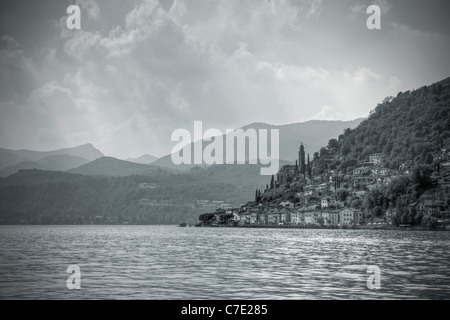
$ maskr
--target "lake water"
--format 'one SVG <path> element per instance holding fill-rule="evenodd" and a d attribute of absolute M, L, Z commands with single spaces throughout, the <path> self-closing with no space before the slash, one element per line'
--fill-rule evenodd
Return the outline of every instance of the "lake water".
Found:
<path fill-rule="evenodd" d="M 429 232 L 374 230 L 244 229 L 218 228 L 181 228 L 174 226 L 0 226 L 0 299 L 234 299 L 450 299 L 450 279 L 449 254 L 450 232 Z M 81 290 L 69 290 L 65 284 L 69 275 L 65 272 L 69 265 L 78 265 L 81 270 Z M 366 283 L 371 273 L 366 273 L 369 265 L 379 266 L 381 273 L 381 289 L 369 290 Z"/>

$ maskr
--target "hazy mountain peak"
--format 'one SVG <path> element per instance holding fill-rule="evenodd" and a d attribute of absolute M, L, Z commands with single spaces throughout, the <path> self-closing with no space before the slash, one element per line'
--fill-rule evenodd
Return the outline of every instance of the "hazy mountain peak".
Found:
<path fill-rule="evenodd" d="M 245 130 L 252 128 L 256 130 L 263 129 L 279 129 L 279 158 L 294 163 L 298 156 L 298 149 L 301 143 L 303 143 L 307 154 L 310 153 L 312 158 L 313 153 L 317 151 L 331 139 L 342 134 L 345 129 L 350 128 L 352 129 L 358 126 L 363 119 L 361 118 L 350 121 L 327 121 L 317 120 L 320 122 L 308 122 L 288 124 L 278 126 L 259 122 L 255 122 L 251 124 L 242 127 L 241 129 Z M 164 167 L 173 168 L 179 170 L 189 170 L 197 166 L 193 164 L 174 165 L 171 159 L 171 155 L 167 155 L 157 160 L 152 164 Z M 204 147 L 208 144 L 206 141 L 202 146 Z"/>
<path fill-rule="evenodd" d="M 145 154 L 137 158 L 127 158 L 126 161 L 142 164 L 150 164 L 158 160 L 158 158 L 154 156 L 149 154 Z"/>
<path fill-rule="evenodd" d="M 85 144 L 70 148 L 66 148 L 50 152 L 52 154 L 65 154 L 78 156 L 82 158 L 84 158 L 91 161 L 104 156 L 103 153 L 96 148 L 90 143 L 86 143 L 88 144 Z"/>
<path fill-rule="evenodd" d="M 23 149 L 19 150 L 0 149 L 0 169 L 17 165 L 23 162 L 38 162 L 44 159 L 52 156 L 63 155 L 74 157 L 71 161 L 76 161 L 72 163 L 82 164 L 80 158 L 87 161 L 91 161 L 104 156 L 103 154 L 90 143 L 85 144 L 69 148 L 66 148 L 49 151 L 40 151 Z M 64 168 L 68 169 L 66 165 L 61 164 L 60 168 Z"/>
<path fill-rule="evenodd" d="M 145 164 L 140 164 L 118 159 L 113 157 L 105 156 L 107 157 L 102 157 L 76 168 L 66 171 L 71 173 L 87 175 L 102 176 L 120 176 L 141 175 L 145 175 L 152 174 L 156 172 L 172 172 L 176 171 L 171 169 L 165 168 L 161 168 L 156 166 Z"/>

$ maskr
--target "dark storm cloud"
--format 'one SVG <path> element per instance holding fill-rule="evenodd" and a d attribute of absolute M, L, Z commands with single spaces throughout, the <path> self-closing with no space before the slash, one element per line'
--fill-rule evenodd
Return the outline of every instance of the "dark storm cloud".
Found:
<path fill-rule="evenodd" d="M 91 0 L 75 1 L 82 9 L 82 30 L 67 30 L 65 10 L 71 1 L 20 1 L 1 1 L 1 42 L 0 147 L 50 149 L 91 142 L 108 154 L 120 157 L 137 156 L 144 153 L 162 154 L 170 151 L 170 133 L 179 126 L 191 129 L 194 120 L 203 120 L 206 127 L 215 127 L 223 131 L 257 121 L 277 124 L 303 121 L 311 119 L 351 119 L 367 115 L 384 97 L 443 79 L 449 75 L 449 27 L 446 17 L 447 1 L 325 0 L 227 0 L 219 1 L 157 0 L 139 1 Z M 366 9 L 372 3 L 382 8 L 382 30 L 369 31 L 366 27 Z"/>

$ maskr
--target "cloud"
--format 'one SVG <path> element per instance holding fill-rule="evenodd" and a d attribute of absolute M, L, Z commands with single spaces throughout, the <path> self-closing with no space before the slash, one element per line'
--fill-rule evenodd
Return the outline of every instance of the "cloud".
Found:
<path fill-rule="evenodd" d="M 306 16 L 309 17 L 318 17 L 323 9 L 322 4 L 322 0 L 312 0 L 310 4 L 310 7 L 308 11 Z"/>
<path fill-rule="evenodd" d="M 380 8 L 383 15 L 387 14 L 392 8 L 393 7 L 392 3 L 386 0 L 376 0 L 372 3 L 375 5 L 378 5 Z"/>
<path fill-rule="evenodd" d="M 342 120 L 342 116 L 338 110 L 335 108 L 337 107 L 325 105 L 320 108 L 320 111 L 313 116 L 313 119 L 332 120 Z"/>
<path fill-rule="evenodd" d="M 8 35 L 5 35 L 1 37 L 2 45 L 3 45 L 2 48 L 4 50 L 15 50 L 19 49 L 20 45 L 19 44 L 15 39 Z"/>
<path fill-rule="evenodd" d="M 385 15 L 390 12 L 393 7 L 392 3 L 387 1 L 388 0 L 367 0 L 365 1 L 359 2 L 351 6 L 350 7 L 351 16 L 354 17 L 361 14 L 366 14 L 366 12 L 367 8 L 371 5 L 376 5 L 380 7 L 381 13 L 383 15 Z"/>
<path fill-rule="evenodd" d="M 3 36 L 0 74 L 2 83 L 7 89 L 0 97 L 2 135 L 0 144 L 40 149 L 92 142 L 106 154 L 119 157 L 138 156 L 144 153 L 162 155 L 171 150 L 171 132 L 178 128 L 191 128 L 195 120 L 203 120 L 205 128 L 216 128 L 222 131 L 256 122 L 279 124 L 317 119 L 334 119 L 349 120 L 367 115 L 383 98 L 411 85 L 410 78 L 420 82 L 414 74 L 426 57 L 436 57 L 438 61 L 446 61 L 440 55 L 449 52 L 444 48 L 438 53 L 436 42 L 444 38 L 427 37 L 402 24 L 388 25 L 378 37 L 368 35 L 364 24 L 355 29 L 351 18 L 338 25 L 329 17 L 336 13 L 330 3 L 314 0 L 286 0 L 278 1 L 228 0 L 224 1 L 190 0 L 157 1 L 144 0 L 139 2 L 77 1 L 84 13 L 81 30 L 67 30 L 64 15 L 56 17 L 53 26 L 60 26 L 47 37 L 57 42 L 53 46 L 47 41 L 39 51 L 43 58 L 28 57 L 14 37 Z M 365 14 L 365 10 L 372 1 L 359 1 L 341 9 L 345 17 L 349 10 L 355 14 Z M 387 1 L 376 1 L 384 11 L 393 9 Z M 426 42 L 428 48 L 419 48 Z"/>
<path fill-rule="evenodd" d="M 358 3 L 350 7 L 351 15 L 353 17 L 362 13 L 365 13 L 365 11 L 367 8 L 367 6 L 361 3 Z"/>
<path fill-rule="evenodd" d="M 100 13 L 100 9 L 96 1 L 94 0 L 77 0 L 76 3 L 76 4 L 80 6 L 80 9 L 88 13 L 89 18 L 96 20 L 99 18 Z"/>
<path fill-rule="evenodd" d="M 32 59 L 25 56 L 24 51 L 16 40 L 12 37 L 8 35 L 1 36 L 0 59 L 0 85 L 2 89 L 0 95 L 0 101 L 7 101 L 13 99 L 22 99 L 23 95 L 38 82 L 39 74 Z"/>
<path fill-rule="evenodd" d="M 391 89 L 398 84 L 395 77 L 384 76 L 376 73 L 366 67 L 361 67 L 353 72 L 319 69 L 309 66 L 303 67 L 280 65 L 277 70 L 279 96 L 283 97 L 283 102 L 286 107 L 285 112 L 294 118 L 308 120 L 312 119 L 333 120 L 337 119 L 344 120 L 351 120 L 358 117 L 365 117 L 374 106 L 367 101 L 381 101 L 387 88 Z M 374 87 L 381 88 L 373 91 Z"/>
<path fill-rule="evenodd" d="M 302 2 L 278 1 L 257 3 L 253 1 L 195 2 L 175 0 L 170 8 L 165 8 L 156 1 L 142 1 L 125 16 L 123 25 L 114 27 L 106 34 L 88 30 L 66 31 L 63 18 L 60 22 L 65 54 L 76 61 L 76 71 L 67 72 L 61 80 L 49 81 L 32 92 L 23 109 L 24 119 L 34 117 L 27 125 L 36 130 L 35 145 L 41 140 L 51 143 L 74 145 L 94 141 L 99 148 L 109 155 L 129 154 L 141 149 L 143 153 L 166 152 L 160 145 L 169 145 L 171 132 L 180 127 L 189 128 L 195 120 L 203 120 L 206 127 L 213 127 L 223 131 L 257 121 L 284 123 L 287 119 L 301 121 L 316 117 L 325 119 L 354 118 L 354 103 L 345 106 L 347 84 L 366 94 L 369 85 L 383 80 L 368 68 L 359 69 L 354 73 L 346 73 L 309 66 L 300 66 L 263 59 L 264 53 L 276 39 L 298 42 L 292 35 L 302 33 L 299 16 L 316 17 L 321 13 L 321 1 L 306 1 Z M 96 14 L 96 7 L 92 1 L 79 3 Z M 357 115 L 368 112 L 366 108 Z M 357 96 L 353 101 L 362 101 Z"/>

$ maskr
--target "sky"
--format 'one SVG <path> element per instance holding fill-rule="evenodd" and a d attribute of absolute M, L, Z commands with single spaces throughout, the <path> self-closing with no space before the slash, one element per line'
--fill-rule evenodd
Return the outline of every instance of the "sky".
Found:
<path fill-rule="evenodd" d="M 313 120 L 351 120 L 366 116 L 386 97 L 434 83 L 450 76 L 450 26 L 448 19 L 449 0 L 194 0 L 39 0 L 1 0 L 0 9 L 0 148 L 50 150 L 91 143 L 107 155 L 123 159 L 148 154 L 160 157 L 169 153 L 177 143 L 171 141 L 171 133 L 180 127 L 193 131 L 194 121 L 203 121 L 204 130 L 214 128 L 223 131 L 259 122 L 278 125 Z M 73 3 L 81 8 L 81 30 L 69 30 L 66 25 L 67 17 L 66 9 Z M 374 4 L 381 8 L 381 30 L 369 30 L 366 25 L 368 6 Z"/>

